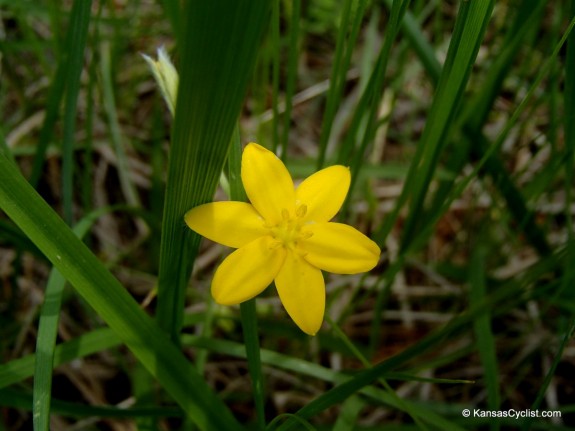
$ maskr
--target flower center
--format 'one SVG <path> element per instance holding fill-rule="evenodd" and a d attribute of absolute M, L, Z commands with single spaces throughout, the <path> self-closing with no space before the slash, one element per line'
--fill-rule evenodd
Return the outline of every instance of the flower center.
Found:
<path fill-rule="evenodd" d="M 277 224 L 277 225 L 270 227 L 271 234 L 275 240 L 273 246 L 274 248 L 282 246 L 294 250 L 298 243 L 301 241 L 311 237 L 312 233 L 308 231 L 302 230 L 304 223 L 303 218 L 307 211 L 307 205 L 301 205 L 297 208 L 295 218 L 291 217 L 287 209 L 282 209 L 282 221 Z"/>

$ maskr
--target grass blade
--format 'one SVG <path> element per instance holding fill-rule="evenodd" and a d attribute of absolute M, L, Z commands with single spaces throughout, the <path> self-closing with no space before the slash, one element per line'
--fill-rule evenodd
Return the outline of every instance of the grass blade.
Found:
<path fill-rule="evenodd" d="M 129 408 L 110 406 L 87 406 L 74 402 L 64 401 L 57 399 L 53 399 L 53 412 L 58 415 L 63 415 L 74 418 L 91 417 L 97 416 L 111 418 L 124 418 L 128 419 L 139 418 L 178 417 L 182 417 L 182 412 L 176 408 L 172 407 L 133 407 Z M 0 404 L 4 407 L 12 407 L 24 410 L 29 410 L 32 403 L 32 396 L 24 391 L 8 388 L 0 391 Z"/>
<path fill-rule="evenodd" d="M 317 161 L 317 168 L 321 169 L 325 162 L 327 148 L 335 117 L 343 93 L 347 72 L 350 66 L 353 49 L 358 36 L 367 3 L 367 1 L 363 0 L 358 3 L 349 35 L 346 40 L 346 35 L 351 15 L 352 0 L 346 0 L 341 10 L 340 25 L 332 69 L 330 79 L 330 87 L 328 92 L 319 145 L 319 151 Z"/>
<path fill-rule="evenodd" d="M 261 363 L 257 313 L 256 308 L 256 297 L 240 304 L 241 319 L 248 367 L 252 384 L 254 401 L 257 417 L 257 423 L 258 429 L 262 430 L 266 427 L 265 410 L 265 400 L 263 376 Z M 247 201 L 247 196 L 243 187 L 241 176 L 241 166 L 242 148 L 238 126 L 235 131 L 230 150 L 228 161 L 228 176 L 230 187 L 230 199 L 234 201 Z"/>
<path fill-rule="evenodd" d="M 290 19 L 289 44 L 287 72 L 287 81 L 285 95 L 285 101 L 284 124 L 281 144 L 282 146 L 281 157 L 285 164 L 287 154 L 287 150 L 289 142 L 289 132 L 291 128 L 291 117 L 293 97 L 295 92 L 296 80 L 298 72 L 298 45 L 300 29 L 301 11 L 301 0 L 294 0 L 291 5 L 292 9 L 292 13 Z"/>
<path fill-rule="evenodd" d="M 272 123 L 272 149 L 277 155 L 277 149 L 279 145 L 279 113 L 280 59 L 280 36 L 281 32 L 280 11 L 281 2 L 272 2 L 271 35 L 271 46 L 277 48 L 272 50 L 271 58 L 272 68 L 272 110 L 273 114 Z"/>
<path fill-rule="evenodd" d="M 378 127 L 378 122 L 379 108 L 384 93 L 383 86 L 391 53 L 392 48 L 400 29 L 401 22 L 411 0 L 395 0 L 392 5 L 390 14 L 391 14 L 385 34 L 385 39 L 378 57 L 377 62 L 364 93 L 370 101 L 369 109 L 364 112 L 358 107 L 356 123 L 358 127 L 363 120 L 368 120 L 361 138 L 359 147 L 353 155 L 350 165 L 351 170 L 354 174 L 351 181 L 349 195 L 351 196 L 357 182 L 363 163 L 368 146 L 373 143 Z M 344 150 L 340 154 L 339 163 L 343 162 L 347 158 L 345 154 L 352 146 L 354 134 L 349 136 L 344 146 Z M 347 199 L 346 203 L 345 212 L 351 199 Z M 361 108 L 367 108 L 368 106 L 366 105 Z"/>
<path fill-rule="evenodd" d="M 433 49 L 421 31 L 417 22 L 413 15 L 410 11 L 406 11 L 401 24 L 402 33 L 409 42 L 419 58 L 427 73 L 432 83 L 436 85 L 440 78 L 442 67 L 437 59 Z M 389 10 L 391 10 L 393 0 L 385 0 L 384 3 Z"/>
<path fill-rule="evenodd" d="M 110 43 L 106 42 L 101 45 L 100 53 L 101 63 L 100 62 L 102 78 L 104 110 L 105 109 L 109 124 L 110 136 L 117 159 L 117 168 L 121 189 L 128 204 L 134 206 L 139 206 L 139 197 L 130 177 L 130 171 L 124 147 L 124 141 L 119 124 L 112 79 L 111 50 Z"/>
<path fill-rule="evenodd" d="M 246 355 L 248 362 L 248 367 L 252 384 L 254 401 L 257 417 L 257 423 L 258 429 L 262 430 L 266 427 L 265 410 L 265 400 L 263 376 L 261 363 L 259 339 L 257 321 L 256 300 L 255 298 L 240 304 L 240 308 Z"/>
<path fill-rule="evenodd" d="M 29 180 L 32 185 L 36 187 L 42 174 L 47 148 L 53 136 L 56 123 L 58 119 L 60 106 L 65 90 L 65 77 L 67 74 L 67 65 L 61 56 L 47 97 L 46 108 L 46 115 L 41 129 L 33 164 L 32 171 Z"/>
<path fill-rule="evenodd" d="M 45 430 L 49 430 L 52 378 L 53 358 L 57 333 L 58 322 L 65 283 L 63 276 L 54 268 L 51 273 L 46 287 L 44 303 L 41 310 L 36 347 L 36 359 L 34 377 L 33 404 L 33 419 L 35 431 Z"/>
<path fill-rule="evenodd" d="M 437 165 L 440 153 L 445 146 L 457 107 L 460 105 L 467 82 L 494 5 L 493 0 L 484 2 L 466 2 L 461 4 L 456 25 L 438 88 L 431 107 L 425 129 L 418 145 L 418 150 L 410 169 L 404 190 L 411 195 L 411 203 L 402 238 L 402 250 L 411 241 L 416 232 L 416 225 L 421 219 L 420 213 L 426 193 Z"/>
<path fill-rule="evenodd" d="M 74 177 L 74 147 L 78 96 L 80 88 L 80 76 L 83 66 L 83 59 L 88 33 L 92 0 L 73 2 L 65 50 L 67 57 L 66 73 L 64 79 L 67 84 L 65 102 L 62 151 L 62 193 L 64 218 L 68 224 L 72 224 L 73 220 L 73 208 L 72 208 Z"/>
<path fill-rule="evenodd" d="M 571 32 L 567 40 L 565 75 L 564 106 L 565 114 L 564 126 L 565 146 L 565 171 L 566 175 L 565 182 L 566 203 L 565 207 L 566 213 L 567 227 L 571 248 L 575 249 L 575 233 L 573 227 L 573 221 L 569 211 L 574 200 L 571 186 L 573 183 L 575 164 L 575 33 Z M 572 20 L 575 19 L 575 3 L 571 3 L 570 8 L 569 15 Z"/>
<path fill-rule="evenodd" d="M 487 405 L 490 410 L 498 410 L 500 406 L 500 393 L 498 367 L 495 347 L 495 341 L 491 327 L 491 318 L 488 310 L 482 315 L 477 317 L 473 324 L 476 340 L 477 350 L 480 357 L 484 372 L 485 384 L 487 391 Z M 480 244 L 475 247 L 470 269 L 470 306 L 481 304 L 485 299 L 486 292 L 485 279 L 485 268 L 486 248 Z M 499 429 L 497 422 L 494 421 L 491 428 L 493 430 Z"/>
<path fill-rule="evenodd" d="M 53 268 L 47 283 L 44 302 L 40 314 L 36 347 L 36 359 L 34 377 L 33 402 L 33 412 L 34 430 L 49 430 L 52 380 L 52 371 L 60 310 L 65 284 L 65 279 L 57 269 Z M 109 212 L 113 208 L 102 208 L 82 219 L 73 230 L 80 239 L 86 234 L 97 217 L 105 212 Z"/>
<path fill-rule="evenodd" d="M 163 221 L 158 286 L 157 318 L 161 327 L 168 332 L 174 341 L 178 340 L 183 316 L 185 293 L 200 238 L 183 224 L 184 213 L 194 206 L 211 201 L 227 155 L 231 137 L 241 108 L 263 31 L 269 18 L 269 1 L 238 2 L 231 0 L 222 0 L 215 2 L 191 1 L 186 3 L 184 36 L 180 41 L 181 58 L 180 81 L 168 170 Z"/>
<path fill-rule="evenodd" d="M 69 341 L 57 345 L 54 352 L 53 367 L 69 362 L 75 359 L 84 357 L 119 345 L 121 341 L 117 335 L 109 328 L 103 328 L 91 332 Z M 31 354 L 0 365 L 0 390 L 33 376 L 35 371 L 36 354 Z"/>
<path fill-rule="evenodd" d="M 540 407 L 542 402 L 555 374 L 556 369 L 560 362 L 567 344 L 573 337 L 575 330 L 575 320 L 571 320 L 569 323 L 568 321 L 566 330 L 556 354 L 554 356 L 553 361 L 545 377 L 545 379 L 539 390 L 536 398 L 531 407 L 536 412 Z M 522 430 L 530 430 L 532 423 L 532 421 L 523 420 Z"/>

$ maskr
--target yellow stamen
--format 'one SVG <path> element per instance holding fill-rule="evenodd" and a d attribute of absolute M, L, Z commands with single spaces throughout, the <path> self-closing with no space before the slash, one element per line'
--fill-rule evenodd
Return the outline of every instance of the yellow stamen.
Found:
<path fill-rule="evenodd" d="M 281 209 L 282 221 L 274 226 L 265 225 L 270 229 L 271 234 L 276 241 L 274 244 L 274 249 L 277 244 L 295 251 L 298 244 L 301 241 L 311 237 L 312 233 L 308 231 L 302 231 L 302 227 L 304 224 L 302 219 L 305 215 L 307 211 L 307 205 L 300 205 L 296 211 L 296 217 L 293 219 L 287 209 Z"/>

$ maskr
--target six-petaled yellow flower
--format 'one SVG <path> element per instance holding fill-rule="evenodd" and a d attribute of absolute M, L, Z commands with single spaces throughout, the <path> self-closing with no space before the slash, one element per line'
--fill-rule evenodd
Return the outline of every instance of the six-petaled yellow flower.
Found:
<path fill-rule="evenodd" d="M 329 221 L 336 215 L 344 201 L 350 185 L 350 173 L 348 168 L 338 165 L 320 170 L 306 179 L 296 188 L 288 171 L 275 154 L 259 145 L 251 143 L 245 147 L 242 158 L 241 178 L 250 203 L 230 201 L 210 203 L 196 207 L 186 213 L 185 220 L 190 228 L 208 239 L 238 249 L 227 257 L 217 269 L 212 282 L 211 291 L 216 302 L 225 305 L 237 304 L 255 297 L 274 281 L 282 303 L 294 322 L 307 334 L 315 335 L 323 320 L 325 305 L 325 287 L 322 270 L 342 274 L 353 274 L 371 270 L 378 262 L 380 249 L 374 242 L 351 226 Z"/>

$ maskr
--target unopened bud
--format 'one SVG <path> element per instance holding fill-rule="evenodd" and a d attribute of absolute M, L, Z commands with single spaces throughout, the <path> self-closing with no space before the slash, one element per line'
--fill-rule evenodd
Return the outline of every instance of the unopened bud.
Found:
<path fill-rule="evenodd" d="M 178 73 L 168 56 L 164 47 L 163 46 L 158 49 L 158 59 L 155 60 L 145 54 L 141 54 L 149 66 L 172 115 L 172 117 L 175 113 L 175 109 L 179 79 Z"/>

